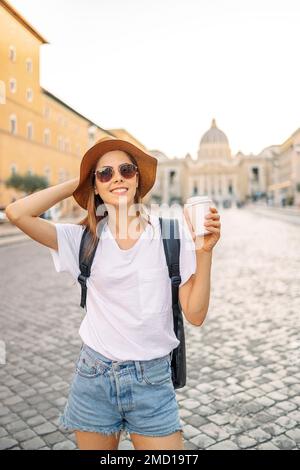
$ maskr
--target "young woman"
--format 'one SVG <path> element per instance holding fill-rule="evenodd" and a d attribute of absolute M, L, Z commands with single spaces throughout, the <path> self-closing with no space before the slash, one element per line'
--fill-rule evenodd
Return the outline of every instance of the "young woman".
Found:
<path fill-rule="evenodd" d="M 173 329 L 171 288 L 160 229 L 158 216 L 145 210 L 142 199 L 155 183 L 157 160 L 129 142 L 106 136 L 87 151 L 81 162 L 80 177 L 48 188 L 16 201 L 7 207 L 6 213 L 10 221 L 35 240 L 49 248 L 57 272 L 67 271 L 77 282 L 80 271 L 78 262 L 80 242 L 84 230 L 87 225 L 93 236 L 86 255 L 100 237 L 87 284 L 86 313 L 79 330 L 82 343 L 65 408 L 60 417 L 60 423 L 65 429 L 75 431 L 79 449 L 117 449 L 122 428 L 129 432 L 135 449 L 184 449 L 178 406 L 171 376 L 171 351 L 179 345 Z M 208 309 L 210 290 L 210 275 L 212 250 L 220 236 L 219 214 L 212 206 L 206 225 L 211 234 L 204 237 L 196 237 L 186 211 L 180 225 L 181 248 L 180 253 L 180 275 L 179 298 L 186 320 L 199 327 L 203 322 Z M 38 216 L 72 194 L 80 206 L 87 210 L 87 215 L 79 224 L 53 223 Z"/>

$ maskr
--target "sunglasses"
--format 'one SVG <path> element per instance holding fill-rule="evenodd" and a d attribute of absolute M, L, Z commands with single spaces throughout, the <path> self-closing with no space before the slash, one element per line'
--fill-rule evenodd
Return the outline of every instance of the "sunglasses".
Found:
<path fill-rule="evenodd" d="M 123 178 L 128 179 L 133 178 L 138 172 L 138 168 L 135 164 L 131 163 L 122 163 L 124 164 L 120 164 L 118 168 L 120 173 Z M 110 181 L 113 176 L 115 172 L 114 168 L 110 166 L 106 166 L 101 169 L 94 172 L 98 181 L 102 183 L 105 183 Z"/>

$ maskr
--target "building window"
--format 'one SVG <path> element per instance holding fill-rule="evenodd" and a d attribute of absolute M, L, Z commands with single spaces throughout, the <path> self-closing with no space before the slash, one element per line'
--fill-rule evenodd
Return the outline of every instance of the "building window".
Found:
<path fill-rule="evenodd" d="M 60 135 L 58 138 L 58 149 L 61 151 L 63 151 L 63 139 Z"/>
<path fill-rule="evenodd" d="M 51 171 L 49 167 L 46 167 L 44 171 L 45 175 L 46 178 L 48 183 L 50 184 Z"/>
<path fill-rule="evenodd" d="M 29 168 L 27 171 L 27 172 L 29 175 L 33 175 L 33 171 L 32 168 Z"/>
<path fill-rule="evenodd" d="M 27 138 L 30 140 L 32 140 L 33 136 L 33 126 L 31 122 L 27 124 Z"/>
<path fill-rule="evenodd" d="M 45 118 L 49 118 L 50 116 L 50 108 L 47 106 L 45 106 L 44 109 L 44 114 Z"/>
<path fill-rule="evenodd" d="M 174 183 L 174 181 L 176 173 L 174 170 L 171 170 L 169 173 L 169 184 L 171 187 Z"/>
<path fill-rule="evenodd" d="M 258 182 L 259 180 L 259 168 L 257 167 L 253 167 L 252 170 L 252 181 L 254 182 Z"/>
<path fill-rule="evenodd" d="M 44 130 L 44 144 L 46 145 L 50 145 L 50 131 L 48 128 Z"/>
<path fill-rule="evenodd" d="M 33 96 L 33 92 L 31 88 L 27 88 L 26 93 L 26 97 L 27 101 L 32 102 Z"/>
<path fill-rule="evenodd" d="M 10 78 L 9 84 L 9 88 L 11 93 L 15 93 L 17 89 L 17 84 L 16 79 L 12 78 L 11 80 Z"/>
<path fill-rule="evenodd" d="M 65 152 L 69 153 L 70 151 L 70 143 L 68 139 L 66 141 L 65 139 L 64 148 Z"/>
<path fill-rule="evenodd" d="M 14 46 L 10 46 L 9 49 L 9 58 L 11 62 L 16 62 L 16 47 Z"/>
<path fill-rule="evenodd" d="M 89 146 L 93 146 L 95 142 L 96 134 L 96 130 L 97 130 L 96 126 L 92 125 L 88 128 L 88 144 Z"/>
<path fill-rule="evenodd" d="M 65 181 L 65 170 L 61 168 L 59 170 L 58 180 L 60 184 L 61 183 Z"/>
<path fill-rule="evenodd" d="M 32 60 L 31 58 L 27 58 L 26 61 L 26 71 L 30 73 L 32 73 L 33 67 Z"/>
<path fill-rule="evenodd" d="M 222 195 L 222 183 L 221 179 L 219 179 L 218 190 L 219 195 Z"/>
<path fill-rule="evenodd" d="M 10 133 L 14 135 L 16 135 L 17 131 L 17 119 L 15 115 L 11 115 L 10 118 Z"/>
<path fill-rule="evenodd" d="M 2 104 L 6 104 L 6 89 L 5 82 L 1 80 L 0 81 L 0 105 Z"/>

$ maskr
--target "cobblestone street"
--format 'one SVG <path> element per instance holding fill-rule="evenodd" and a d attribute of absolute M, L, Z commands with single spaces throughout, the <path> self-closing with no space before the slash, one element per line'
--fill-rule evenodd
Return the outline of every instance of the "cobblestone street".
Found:
<path fill-rule="evenodd" d="M 248 209 L 219 210 L 222 225 L 221 238 L 214 249 L 212 270 L 211 299 L 207 317 L 201 328 L 186 324 L 188 382 L 186 388 L 176 391 L 184 432 L 186 449 L 300 449 L 300 270 L 299 225 L 253 212 Z M 78 330 L 85 311 L 80 307 L 79 290 L 67 273 L 57 274 L 48 249 L 29 239 L 5 246 L 0 246 L 1 266 L 1 289 L 0 310 L 1 332 L 0 339 L 6 346 L 6 364 L 0 365 L 0 449 L 76 449 L 75 434 L 58 429 L 58 414 L 64 407 L 74 366 L 81 344 Z M 124 435 L 118 449 L 132 449 L 129 436 Z"/>

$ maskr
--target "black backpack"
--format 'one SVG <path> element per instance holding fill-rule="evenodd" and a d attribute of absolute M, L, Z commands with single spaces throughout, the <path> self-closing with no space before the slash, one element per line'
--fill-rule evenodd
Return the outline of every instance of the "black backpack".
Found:
<path fill-rule="evenodd" d="M 186 357 L 185 340 L 183 316 L 178 293 L 181 280 L 179 266 L 180 242 L 179 228 L 177 219 L 167 219 L 159 217 L 160 226 L 162 235 L 164 250 L 170 278 L 171 279 L 172 299 L 174 330 L 176 336 L 180 343 L 171 353 L 171 363 L 172 381 L 175 390 L 186 386 Z M 79 266 L 81 272 L 78 277 L 78 280 L 81 285 L 81 301 L 80 306 L 86 309 L 86 301 L 87 289 L 86 280 L 90 275 L 91 267 L 98 244 L 99 237 L 93 250 L 85 263 L 83 261 L 84 248 L 89 241 L 91 234 L 86 226 L 82 235 L 79 253 Z"/>

